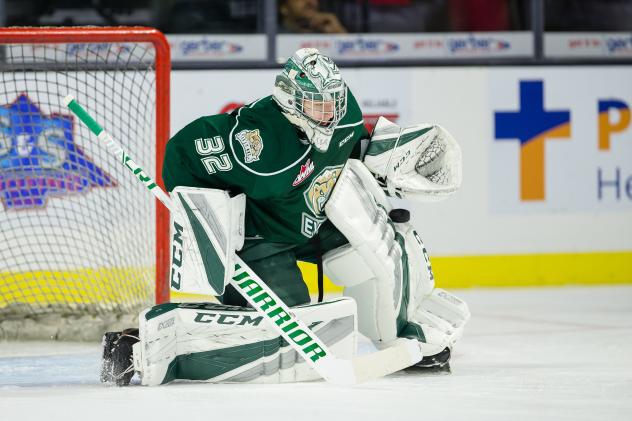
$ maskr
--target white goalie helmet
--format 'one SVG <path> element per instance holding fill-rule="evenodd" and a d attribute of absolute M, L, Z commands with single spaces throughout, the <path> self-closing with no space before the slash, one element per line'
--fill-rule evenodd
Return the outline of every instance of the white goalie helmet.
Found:
<path fill-rule="evenodd" d="M 347 87 L 342 79 L 338 68 L 332 59 L 319 53 L 318 49 L 308 48 L 299 49 L 287 62 L 281 74 L 276 78 L 273 96 L 275 100 L 283 110 L 285 116 L 294 124 L 304 131 L 308 140 L 319 152 L 326 152 L 337 125 L 345 115 L 347 107 Z"/>

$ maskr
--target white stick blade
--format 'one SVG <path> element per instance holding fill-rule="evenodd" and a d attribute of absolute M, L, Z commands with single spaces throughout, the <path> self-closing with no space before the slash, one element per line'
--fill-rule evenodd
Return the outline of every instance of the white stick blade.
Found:
<path fill-rule="evenodd" d="M 391 347 L 369 354 L 357 357 L 353 361 L 356 383 L 360 383 L 385 376 L 409 367 L 419 362 L 423 357 L 420 345 L 416 340 L 410 339 L 400 338 Z"/>

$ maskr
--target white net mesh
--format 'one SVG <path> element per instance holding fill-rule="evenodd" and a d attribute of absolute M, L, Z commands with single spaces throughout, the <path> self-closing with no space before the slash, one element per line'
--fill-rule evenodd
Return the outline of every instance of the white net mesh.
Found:
<path fill-rule="evenodd" d="M 125 323 L 143 308 L 153 303 L 156 278 L 156 215 L 155 202 L 143 187 L 63 105 L 64 96 L 71 93 L 136 161 L 151 173 L 156 167 L 156 92 L 155 52 L 152 43 L 91 43 L 82 41 L 59 44 L 5 44 L 0 46 L 0 198 L 0 338 L 52 336 L 90 338 L 97 337 L 117 322 Z M 88 319 L 97 326 L 94 333 L 86 333 Z"/>

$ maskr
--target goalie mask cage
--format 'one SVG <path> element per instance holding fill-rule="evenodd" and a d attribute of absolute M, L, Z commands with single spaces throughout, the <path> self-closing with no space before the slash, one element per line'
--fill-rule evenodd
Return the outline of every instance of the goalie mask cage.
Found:
<path fill-rule="evenodd" d="M 72 94 L 144 169 L 161 183 L 162 160 L 169 133 L 169 87 L 170 67 L 169 46 L 163 34 L 152 28 L 127 28 L 69 27 L 65 28 L 0 28 L 0 235 L 0 339 L 52 337 L 62 339 L 99 339 L 105 330 L 130 326 L 141 309 L 156 302 L 168 301 L 167 271 L 168 265 L 168 213 L 105 148 L 103 144 L 62 104 L 65 95 Z"/>

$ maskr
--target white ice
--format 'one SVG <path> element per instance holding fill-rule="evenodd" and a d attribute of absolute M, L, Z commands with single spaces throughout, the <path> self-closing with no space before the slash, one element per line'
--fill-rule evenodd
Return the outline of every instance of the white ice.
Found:
<path fill-rule="evenodd" d="M 209 420 L 309 420 L 316 419 L 357 421 L 371 419 L 391 421 L 428 420 L 531 420 L 632 420 L 632 286 L 611 287 L 516 289 L 478 289 L 454 291 L 469 303 L 473 317 L 453 356 L 451 374 L 424 374 L 408 371 L 352 388 L 337 387 L 321 382 L 279 385 L 175 384 L 150 388 L 139 386 L 121 388 L 101 386 L 97 377 L 101 345 L 46 342 L 0 343 L 0 420 L 110 420 L 148 419 Z"/>

